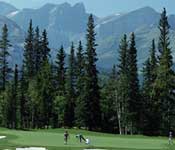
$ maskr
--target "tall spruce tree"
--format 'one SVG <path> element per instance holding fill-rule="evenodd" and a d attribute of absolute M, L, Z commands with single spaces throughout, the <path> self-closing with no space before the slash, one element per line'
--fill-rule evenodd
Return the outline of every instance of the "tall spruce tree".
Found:
<path fill-rule="evenodd" d="M 7 107 L 5 111 L 6 111 L 6 123 L 5 121 L 6 125 L 5 127 L 13 129 L 11 128 L 14 128 L 13 125 L 14 123 L 13 122 L 14 118 L 13 120 L 14 116 L 13 111 L 14 108 L 13 103 L 12 99 L 13 101 L 13 95 L 12 91 L 13 93 L 12 85 L 11 84 L 7 86 L 6 91 L 4 95 L 4 99 L 6 102 L 7 103 L 6 106 Z"/>
<path fill-rule="evenodd" d="M 0 82 L 1 86 L 1 90 L 3 90 L 4 91 L 6 87 L 7 79 L 8 81 L 9 74 L 11 70 L 8 64 L 8 60 L 7 60 L 10 54 L 9 53 L 9 48 L 11 45 L 9 40 L 8 39 L 8 29 L 6 24 L 4 24 L 4 26 L 2 28 L 2 37 L 0 41 L 0 73 L 1 71 L 0 78 L 1 78 Z"/>
<path fill-rule="evenodd" d="M 77 89 L 76 94 L 77 94 L 75 113 L 76 124 L 79 128 L 87 126 L 86 125 L 86 114 L 81 112 L 86 112 L 86 103 L 84 95 L 85 90 L 84 86 L 85 76 L 85 63 L 83 47 L 81 41 L 79 41 L 79 45 L 77 51 L 77 74 L 76 72 L 77 77 L 76 88 Z"/>
<path fill-rule="evenodd" d="M 24 66 L 22 66 L 21 75 L 20 81 L 19 84 L 19 97 L 20 113 L 20 128 L 23 129 L 28 128 L 29 112 L 29 105 L 27 96 L 26 95 L 28 86 L 27 88 L 26 84 L 27 86 L 26 82 L 27 83 L 24 71 Z"/>
<path fill-rule="evenodd" d="M 16 63 L 14 73 L 13 89 L 13 102 L 14 110 L 13 108 L 14 113 L 13 111 L 14 117 L 14 127 L 15 129 L 19 127 L 18 122 L 19 124 L 19 106 L 18 95 L 19 81 L 18 69 L 18 65 Z"/>
<path fill-rule="evenodd" d="M 152 43 L 152 47 L 150 51 L 150 63 L 151 67 L 150 65 L 151 69 L 151 82 L 154 82 L 156 78 L 156 74 L 157 64 L 158 60 L 157 59 L 156 52 L 155 41 L 153 38 Z"/>
<path fill-rule="evenodd" d="M 86 38 L 87 42 L 86 47 L 87 45 L 86 54 L 86 79 L 85 84 L 86 106 L 87 104 L 86 109 L 87 116 L 86 118 L 87 120 L 86 124 L 89 130 L 91 130 L 98 129 L 101 125 L 101 118 L 100 99 L 100 95 L 98 81 L 98 71 L 96 67 L 97 56 L 96 51 L 96 47 L 97 45 L 95 41 L 96 40 L 95 37 L 96 36 L 93 16 L 92 13 L 89 17 L 87 27 L 87 31 Z"/>
<path fill-rule="evenodd" d="M 130 45 L 128 51 L 128 70 L 129 76 L 128 74 L 129 88 L 129 92 L 128 101 L 130 117 L 130 131 L 132 135 L 134 132 L 138 132 L 139 128 L 140 110 L 141 110 L 140 106 L 139 91 L 139 82 L 138 77 L 137 60 L 137 51 L 135 41 L 135 35 L 136 34 L 132 33 L 130 39 Z"/>
<path fill-rule="evenodd" d="M 152 45 L 150 51 L 150 55 L 149 57 L 144 64 L 143 71 L 143 78 L 142 95 L 144 100 L 142 103 L 142 109 L 144 113 L 142 113 L 143 132 L 146 134 L 153 134 L 157 129 L 157 119 L 155 118 L 156 114 L 154 111 L 154 100 L 152 96 L 153 88 L 154 83 L 156 78 L 157 62 L 156 54 L 155 43 L 154 38 L 152 41 Z"/>
<path fill-rule="evenodd" d="M 32 20 L 30 20 L 28 31 L 27 37 L 26 37 L 24 45 L 24 62 L 25 72 L 27 76 L 29 79 L 33 77 L 34 76 L 35 60 L 33 43 L 34 39 L 34 33 L 33 29 Z"/>
<path fill-rule="evenodd" d="M 63 46 L 62 45 L 58 52 L 56 59 L 56 63 L 55 70 L 56 73 L 55 78 L 55 89 L 56 89 L 55 93 L 56 97 L 54 101 L 54 105 L 53 122 L 53 127 L 55 128 L 60 127 L 64 125 L 64 117 L 66 101 L 66 90 L 65 92 L 66 86 L 65 88 L 66 80 L 66 76 L 65 59 L 65 54 Z"/>
<path fill-rule="evenodd" d="M 151 100 L 151 95 L 153 88 L 153 84 L 156 78 L 157 61 L 156 55 L 155 42 L 153 38 L 152 42 L 152 46 L 151 46 L 149 58 L 147 59 L 144 65 L 143 72 L 143 78 L 144 76 L 143 85 L 143 91 L 144 96 L 148 98 L 147 100 Z"/>
<path fill-rule="evenodd" d="M 143 78 L 144 76 L 143 85 L 143 92 L 145 93 L 143 93 L 146 97 L 148 97 L 146 96 L 151 97 L 151 94 L 153 87 L 154 82 L 156 78 L 157 61 L 156 55 L 155 42 L 153 38 L 152 42 L 152 46 L 151 46 L 149 58 L 147 59 L 144 65 L 143 72 Z M 149 98 L 148 98 L 149 100 L 151 99 Z"/>
<path fill-rule="evenodd" d="M 9 93 L 6 94 L 8 94 L 7 98 L 8 104 L 7 115 L 8 113 L 7 117 L 8 115 L 8 123 L 7 127 L 15 129 L 17 129 L 18 121 L 19 121 L 18 118 L 17 114 L 19 113 L 17 113 L 18 109 L 18 68 L 16 64 L 14 72 L 14 78 L 8 90 Z"/>
<path fill-rule="evenodd" d="M 160 54 L 159 59 L 159 63 L 157 71 L 157 76 L 154 85 L 154 93 L 156 112 L 161 115 L 158 121 L 160 126 L 156 127 L 159 129 L 159 134 L 164 134 L 173 127 L 174 119 L 173 120 L 173 115 L 175 112 L 173 107 L 175 106 L 174 91 L 174 73 L 172 69 L 173 63 L 171 51 L 170 47 L 169 32 L 169 27 L 168 19 L 165 8 L 164 9 L 162 13 L 159 25 L 160 32 L 159 47 Z"/>
<path fill-rule="evenodd" d="M 168 33 L 169 35 L 169 30 L 170 26 L 168 22 L 168 17 L 166 11 L 166 10 L 164 7 L 162 14 L 161 12 L 161 17 L 159 22 L 159 26 L 158 27 L 160 31 L 160 35 L 159 39 L 158 48 L 159 51 L 162 55 L 164 48 L 165 48 L 169 47 L 170 43 Z"/>
<path fill-rule="evenodd" d="M 46 59 L 48 59 L 50 51 L 50 48 L 48 46 L 49 44 L 47 36 L 47 32 L 45 29 L 42 33 L 41 46 L 42 56 L 42 60 L 44 63 Z"/>
<path fill-rule="evenodd" d="M 116 105 L 118 117 L 119 133 L 122 134 L 127 134 L 127 131 L 129 127 L 129 120 L 128 122 L 129 114 L 129 105 L 128 107 L 129 93 L 129 74 L 128 69 L 129 71 L 128 47 L 127 35 L 125 34 L 121 40 L 119 47 L 119 59 L 118 72 L 119 76 L 118 78 L 116 95 L 117 95 L 116 101 Z"/>
<path fill-rule="evenodd" d="M 9 67 L 8 58 L 10 56 L 9 52 L 9 48 L 11 45 L 9 40 L 8 39 L 8 29 L 6 24 L 4 24 L 4 26 L 2 28 L 2 34 L 0 42 L 0 81 L 1 99 L 1 115 L 2 119 L 1 122 L 1 126 L 2 124 L 6 127 L 9 127 L 8 124 L 10 117 L 8 114 L 8 104 L 10 97 L 9 95 L 10 89 L 9 87 L 6 91 L 6 87 L 9 85 L 6 83 L 10 83 L 8 81 L 11 71 L 11 68 Z"/>
<path fill-rule="evenodd" d="M 118 125 L 117 119 L 118 121 L 117 114 L 116 105 L 116 101 L 117 81 L 117 75 L 116 66 L 114 65 L 110 74 L 110 76 L 107 82 L 104 86 L 101 91 L 101 102 L 102 118 L 102 122 L 103 122 L 102 126 L 102 130 L 106 132 L 115 132 L 116 129 Z"/>
<path fill-rule="evenodd" d="M 40 72 L 38 75 L 37 79 L 39 82 L 37 86 L 38 96 L 40 104 L 38 109 L 40 110 L 40 117 L 42 118 L 39 118 L 41 122 L 41 127 L 45 127 L 45 125 L 48 129 L 49 125 L 52 125 L 53 111 L 53 102 L 54 98 L 53 91 L 52 76 L 51 65 L 50 65 L 48 60 L 46 59 Z"/>
<path fill-rule="evenodd" d="M 67 75 L 66 92 L 66 104 L 64 116 L 64 125 L 69 127 L 73 127 L 74 123 L 74 119 L 75 117 L 74 113 L 75 109 L 76 91 L 75 87 L 76 85 L 76 65 L 75 54 L 74 45 L 72 42 L 70 53 L 69 59 L 69 63 L 67 71 Z"/>
<path fill-rule="evenodd" d="M 35 66 L 35 74 L 37 74 L 37 73 L 41 68 L 42 57 L 41 56 L 41 41 L 40 37 L 41 39 L 40 34 L 39 27 L 37 26 L 35 30 L 34 39 L 33 46 L 34 52 L 35 64 L 34 68 Z"/>
<path fill-rule="evenodd" d="M 65 93 L 65 79 L 66 75 L 65 74 L 66 70 L 65 65 L 65 56 L 66 58 L 63 46 L 61 46 L 60 50 L 58 52 L 56 60 L 56 68 L 57 76 L 56 74 L 57 82 L 57 89 L 58 95 L 63 95 L 64 97 Z"/>

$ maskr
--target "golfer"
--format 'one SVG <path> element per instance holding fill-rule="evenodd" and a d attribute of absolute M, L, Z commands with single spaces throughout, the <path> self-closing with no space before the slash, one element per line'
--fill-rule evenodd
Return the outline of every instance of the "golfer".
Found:
<path fill-rule="evenodd" d="M 69 135 L 68 131 L 66 130 L 64 134 L 64 144 L 67 144 Z"/>
<path fill-rule="evenodd" d="M 172 144 L 173 144 L 173 134 L 171 130 L 169 133 L 169 145 Z"/>
<path fill-rule="evenodd" d="M 76 138 L 79 138 L 80 143 L 81 143 L 83 139 L 86 143 L 86 140 L 81 133 L 77 135 L 76 134 Z"/>

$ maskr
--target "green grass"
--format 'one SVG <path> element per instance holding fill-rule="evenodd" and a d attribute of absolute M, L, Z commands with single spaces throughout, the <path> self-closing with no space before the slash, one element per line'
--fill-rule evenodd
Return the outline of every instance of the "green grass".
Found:
<path fill-rule="evenodd" d="M 169 147 L 167 144 L 168 141 L 167 138 L 159 137 L 134 136 L 124 136 L 109 134 L 105 134 L 101 133 L 91 132 L 81 130 L 69 130 L 70 136 L 70 138 L 68 142 L 68 145 L 64 145 L 63 139 L 63 135 L 64 131 L 63 129 L 36 130 L 28 131 L 20 131 L 4 129 L 0 128 L 0 135 L 5 135 L 8 137 L 5 139 L 1 139 L 0 142 L 0 150 L 7 149 L 11 150 L 15 150 L 16 147 L 28 147 L 32 146 L 45 147 L 49 149 L 47 150 L 82 150 L 85 148 L 102 148 L 110 150 L 175 150 L 174 146 Z M 80 133 L 80 132 L 86 137 L 90 139 L 92 145 L 88 146 L 83 143 L 80 144 L 76 138 L 75 137 L 76 134 Z"/>

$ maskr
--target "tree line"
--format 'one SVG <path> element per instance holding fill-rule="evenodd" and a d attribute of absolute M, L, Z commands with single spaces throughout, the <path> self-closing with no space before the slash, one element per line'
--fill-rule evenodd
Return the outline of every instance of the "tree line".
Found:
<path fill-rule="evenodd" d="M 129 40 L 125 33 L 120 41 L 119 50 L 119 63 L 113 67 L 107 81 L 101 81 L 96 64 L 97 60 L 96 46 L 97 48 L 94 19 L 92 14 L 88 18 L 86 38 L 86 46 L 80 40 L 77 48 L 72 41 L 70 49 L 70 55 L 68 55 L 68 65 L 66 62 L 66 56 L 63 45 L 58 50 L 55 62 L 51 59 L 48 39 L 46 29 L 41 33 L 39 27 L 34 28 L 31 19 L 24 45 L 24 55 L 22 68 L 16 64 L 14 69 L 10 68 L 8 62 L 10 43 L 8 39 L 8 29 L 6 24 L 2 29 L 2 36 L 0 42 L 0 106 L 0 126 L 15 129 L 47 128 L 74 127 L 98 131 L 110 132 L 122 134 L 136 134 L 140 133 L 150 135 L 165 135 L 169 130 L 173 130 L 175 123 L 175 101 L 173 59 L 170 46 L 168 17 L 165 8 L 161 14 L 159 25 L 160 35 L 157 48 L 154 39 L 152 40 L 149 57 L 146 61 L 142 70 L 143 78 L 143 83 L 139 82 L 137 62 L 137 51 L 135 39 L 135 34 L 131 33 Z"/>
<path fill-rule="evenodd" d="M 77 126 L 86 128 L 90 130 L 99 130 L 101 121 L 100 98 L 100 89 L 98 84 L 98 80 L 96 64 L 97 58 L 95 36 L 96 36 L 93 15 L 90 15 L 88 21 L 86 38 L 87 40 L 86 47 L 85 51 L 80 40 L 77 48 L 75 48 L 74 43 L 71 44 L 70 53 L 68 57 L 68 65 L 66 65 L 66 56 L 63 45 L 58 50 L 55 62 L 52 62 L 47 34 L 45 29 L 41 34 L 39 27 L 34 28 L 31 19 L 24 45 L 24 56 L 22 68 L 19 68 L 17 64 L 16 64 L 14 69 L 11 69 L 8 62 L 10 43 L 8 39 L 8 29 L 6 24 L 2 29 L 2 38 L 0 42 L 0 50 L 1 48 L 0 59 L 1 72 L 0 85 L 1 89 L 0 122 L 1 126 L 16 129 L 44 128 L 71 127 Z"/>

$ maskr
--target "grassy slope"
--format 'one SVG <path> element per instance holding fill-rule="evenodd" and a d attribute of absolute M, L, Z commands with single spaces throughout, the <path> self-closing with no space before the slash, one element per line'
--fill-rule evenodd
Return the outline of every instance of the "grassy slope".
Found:
<path fill-rule="evenodd" d="M 69 130 L 70 136 L 69 142 L 68 145 L 64 145 L 63 138 L 64 129 L 47 130 L 31 131 L 30 132 L 26 131 L 19 131 L 3 129 L 0 129 L 0 135 L 5 135 L 8 137 L 5 139 L 0 140 L 0 150 L 7 149 L 13 150 L 15 147 L 36 146 L 41 146 L 46 147 L 50 150 L 83 150 L 83 148 L 88 148 L 93 147 L 98 148 L 102 148 L 118 150 L 158 150 L 167 149 L 175 150 L 175 147 L 169 147 L 168 149 L 167 143 L 167 138 L 156 137 L 152 138 L 143 136 L 123 136 L 108 134 L 106 134 L 91 132 L 75 130 Z M 79 133 L 80 131 L 84 136 L 89 138 L 91 141 L 91 146 L 89 147 L 84 144 L 80 144 L 75 137 L 75 135 Z"/>

